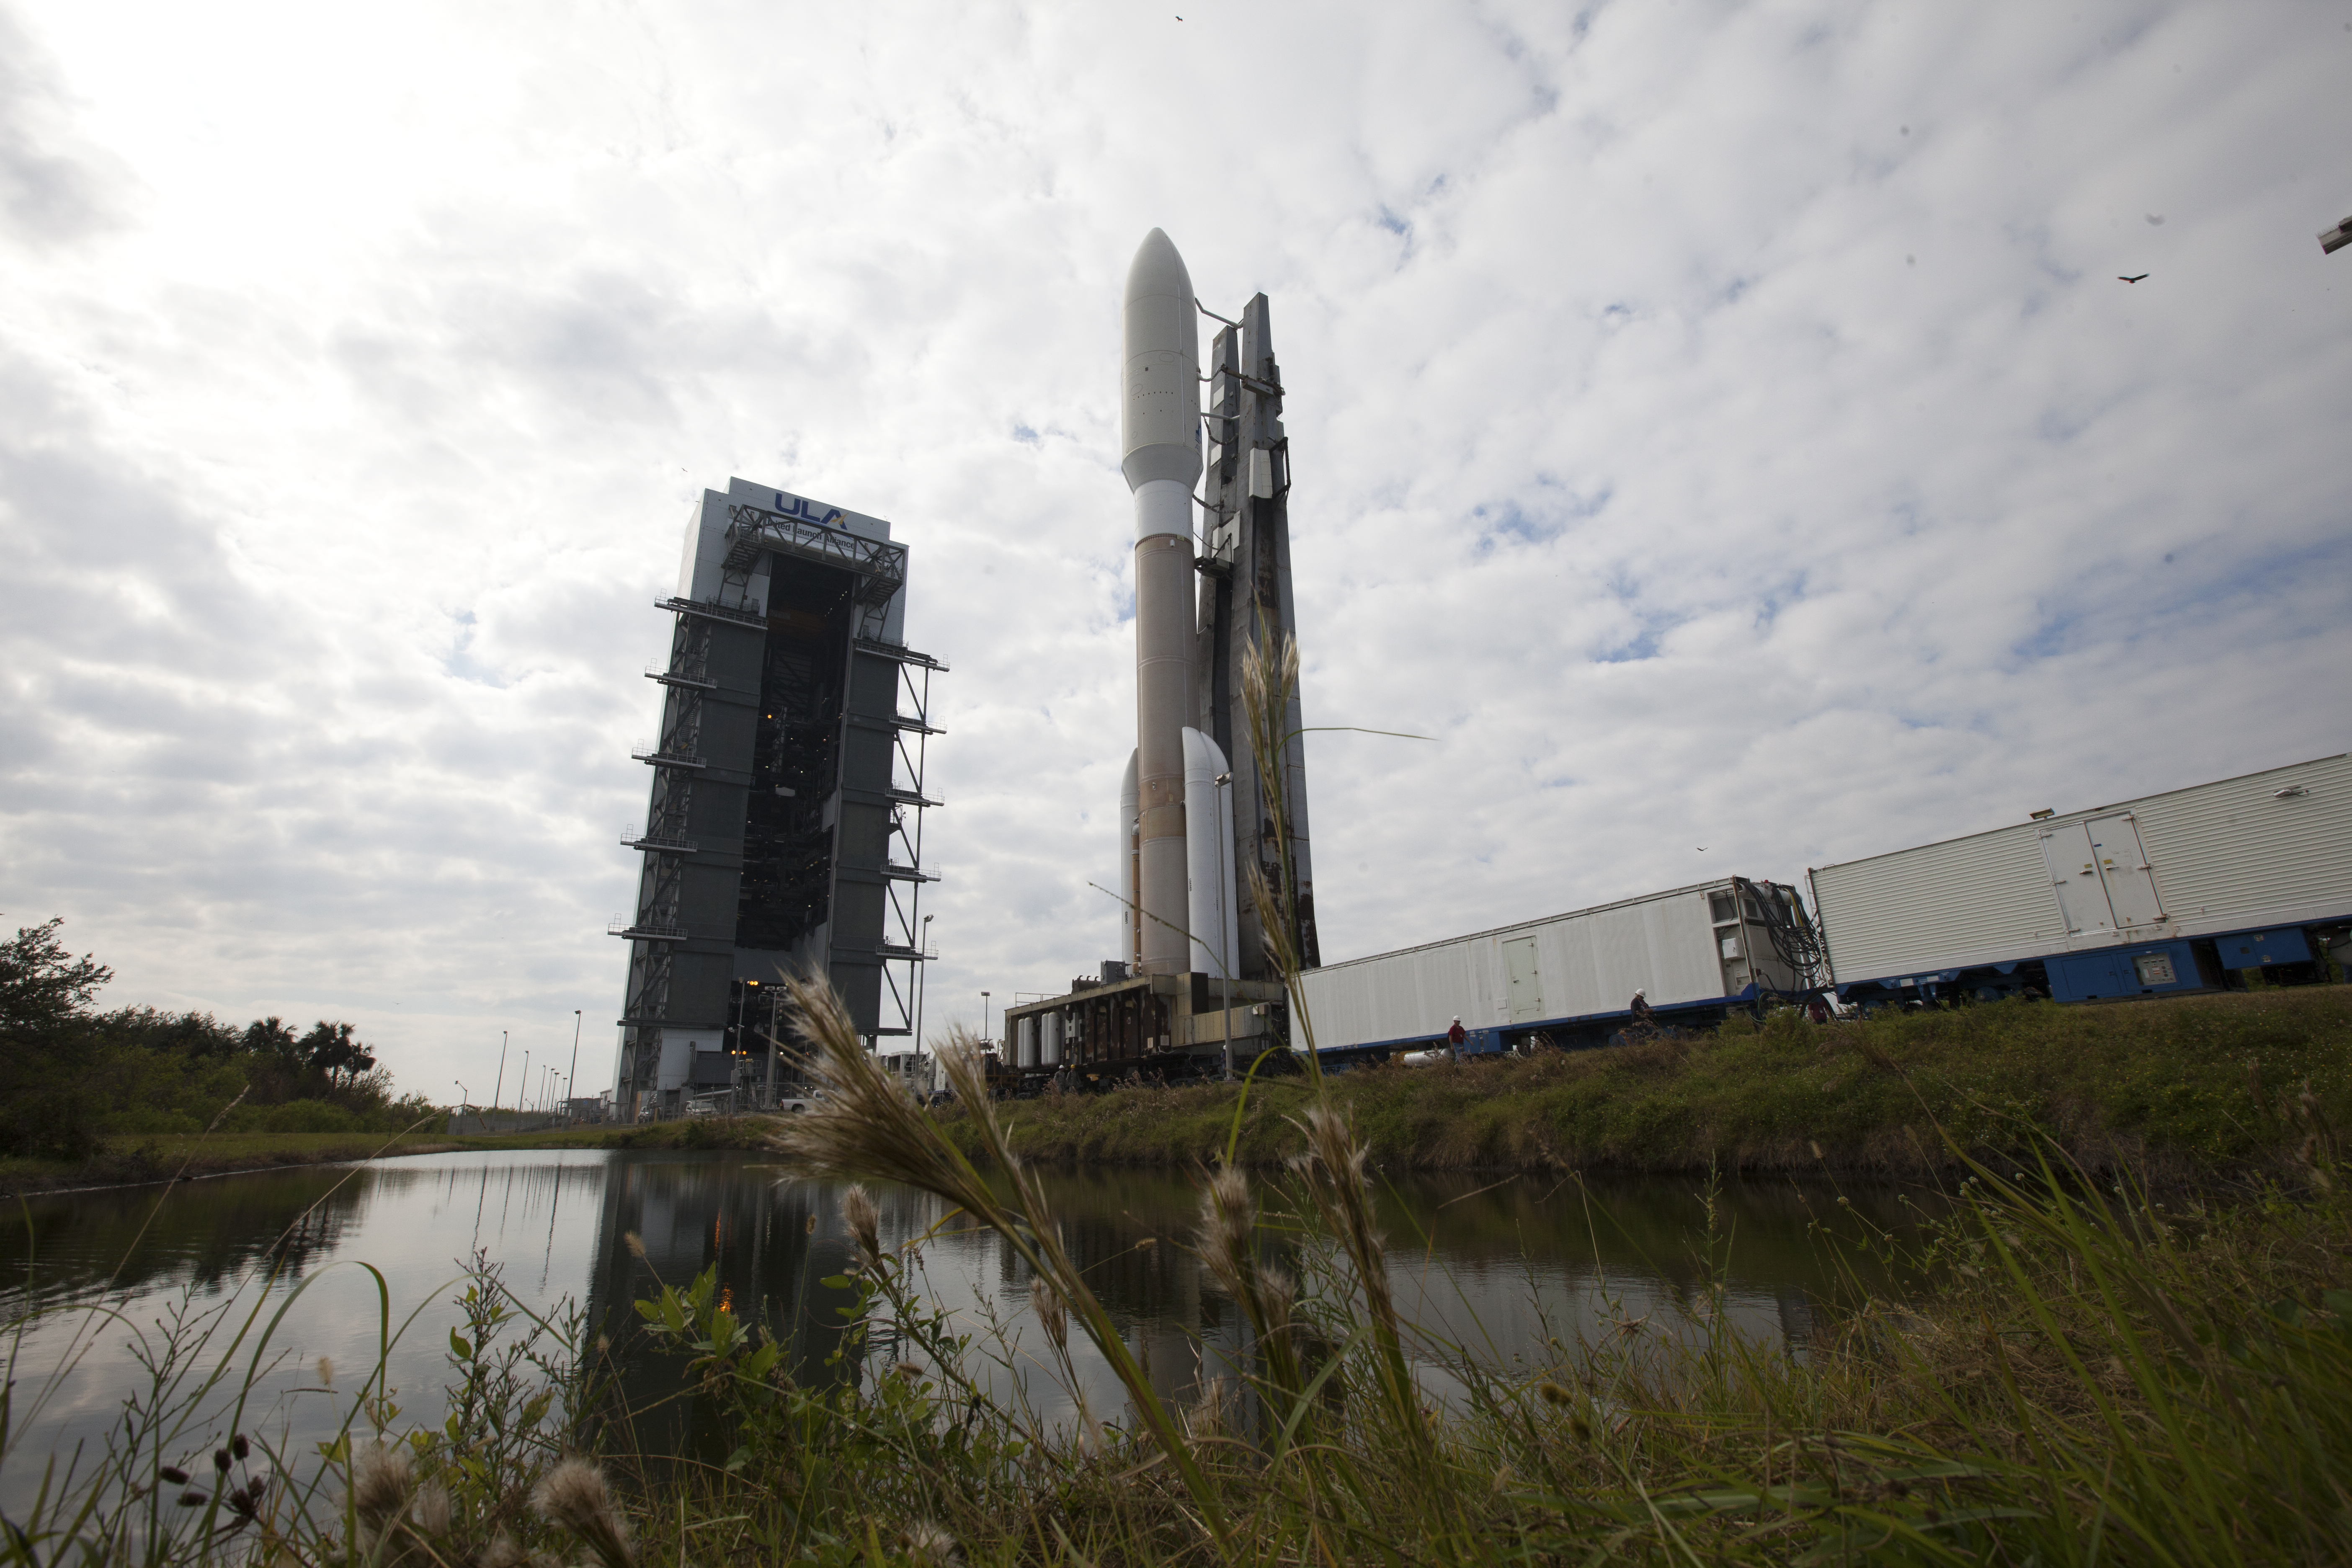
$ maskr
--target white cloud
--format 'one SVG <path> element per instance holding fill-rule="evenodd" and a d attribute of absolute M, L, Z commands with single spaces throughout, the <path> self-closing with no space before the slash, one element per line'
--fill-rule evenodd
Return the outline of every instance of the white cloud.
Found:
<path fill-rule="evenodd" d="M 1131 738 L 1127 501 L 1113 451 L 1117 289 L 1142 232 L 1167 226 L 1213 308 L 1271 295 L 1296 450 L 1296 555 L 1310 721 L 1423 731 L 1434 744 L 1318 734 L 1309 773 L 1326 954 L 1341 957 L 1732 870 L 1764 876 L 2074 805 L 2342 749 L 2352 588 L 2346 271 L 2309 237 L 2352 205 L 2339 166 L 2352 33 L 2315 7 L 1944 10 L 1815 5 L 1125 10 L 424 7 L 370 15 L 257 4 L 196 11 L 101 1 L 1 17 L 0 302 L 0 908 L 19 922 L 56 913 L 121 972 L 114 1000 L 359 1020 L 412 1087 L 438 1094 L 506 1030 L 560 1058 L 582 1007 L 593 1079 L 608 1060 L 624 953 L 600 929 L 634 885 L 614 830 L 642 809 L 658 614 L 690 496 L 739 472 L 889 517 L 915 551 L 910 641 L 943 657 L 934 1018 L 1066 980 L 1110 942 L 1108 805 Z"/>

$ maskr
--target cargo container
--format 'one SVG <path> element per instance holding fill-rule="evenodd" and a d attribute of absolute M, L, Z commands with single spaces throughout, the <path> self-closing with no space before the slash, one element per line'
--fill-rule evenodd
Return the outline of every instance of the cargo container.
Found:
<path fill-rule="evenodd" d="M 1734 877 L 1307 971 L 1299 981 L 1316 1049 L 1323 1055 L 1372 1057 L 1414 1051 L 1444 1041 L 1457 1016 L 1465 1029 L 1465 1055 L 1548 1044 L 1564 1047 L 1599 1044 L 1624 1029 L 1636 991 L 1670 1024 L 1712 1025 L 1732 1008 L 1774 996 L 1794 999 L 1816 984 L 1820 955 L 1801 900 L 1793 888 Z M 1294 1049 L 1306 1049 L 1307 1030 L 1294 1017 L 1289 1035 Z"/>
<path fill-rule="evenodd" d="M 2352 756 L 2335 756 L 2065 814 L 2039 812 L 2027 821 L 1934 844 L 1816 868 L 1807 873 L 1836 992 L 1861 1005 L 2024 994 L 2087 1002 L 2242 984 L 2242 972 L 2259 969 L 2284 982 L 2328 979 L 2352 928 Z"/>

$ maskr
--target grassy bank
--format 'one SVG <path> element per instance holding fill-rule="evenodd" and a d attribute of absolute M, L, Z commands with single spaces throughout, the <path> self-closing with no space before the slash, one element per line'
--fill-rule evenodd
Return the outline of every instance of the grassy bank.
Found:
<path fill-rule="evenodd" d="M 0 1158 L 0 1196 L 202 1178 L 247 1172 L 473 1150 L 576 1148 L 752 1150 L 761 1147 L 768 1124 L 761 1118 L 682 1120 L 635 1128 L 593 1127 L 509 1134 L 452 1136 L 429 1128 L 404 1134 L 222 1132 L 209 1134 L 122 1134 L 106 1138 L 99 1154 L 83 1161 Z"/>
<path fill-rule="evenodd" d="M 1958 1167 L 1938 1127 L 1972 1150 L 2009 1152 L 2038 1130 L 2087 1168 L 2126 1165 L 2162 1177 L 2277 1165 L 2307 1136 L 2305 1089 L 2317 1115 L 2352 1126 L 2352 987 L 2314 987 L 2074 1007 L 2018 1002 L 1818 1026 L 1784 1013 L 1759 1031 L 1743 1021 L 1688 1040 L 1419 1068 L 1383 1067 L 1339 1075 L 1328 1088 L 1383 1168 L 1801 1172 L 1903 1177 L 1945 1174 Z M 1086 1163 L 1192 1163 L 1223 1151 L 1233 1125 L 1236 1089 L 1205 1086 L 1045 1097 L 1003 1108 L 1012 1145 L 1024 1158 Z M 1265 1167 L 1302 1152 L 1297 1118 L 1314 1091 L 1300 1079 L 1278 1079 L 1252 1087 L 1234 1158 Z M 951 1117 L 948 1130 L 969 1152 L 979 1146 L 970 1120 Z"/>
<path fill-rule="evenodd" d="M 1004 1179 L 988 1183 L 865 1057 L 844 1016 L 819 1022 L 835 1098 L 780 1129 L 784 1155 L 815 1174 L 864 1173 L 923 1186 L 995 1235 L 1034 1313 L 1024 1342 L 941 1312 L 921 1286 L 926 1235 L 885 1239 L 863 1194 L 844 1194 L 852 1326 L 839 1355 L 796 1366 L 785 1305 L 730 1300 L 713 1280 L 638 1278 L 637 1319 L 676 1373 L 668 1387 L 612 1377 L 607 1324 L 530 1319 L 487 1263 L 465 1287 L 466 1325 L 449 1336 L 448 1409 L 403 1420 L 366 1368 L 320 1369 L 345 1430 L 320 1450 L 271 1452 L 266 1436 L 189 1419 L 186 1385 L 217 1360 L 236 1378 L 276 1331 L 251 1297 L 251 1352 L 193 1343 L 156 1361 L 158 1387 L 129 1401 L 99 1474 L 10 1523 L 0 1561 L 30 1567 L 268 1563 L 379 1568 L 683 1568 L 700 1563 L 1150 1565 L 1802 1563 L 2213 1564 L 2344 1562 L 2352 1538 L 2352 1206 L 2325 1115 L 2308 1106 L 2289 1185 L 2255 1188 L 2227 1207 L 2029 1165 L 2030 1180 L 1977 1169 L 1906 1266 L 1926 1294 L 1874 1300 L 1857 1285 L 1820 1310 L 1802 1361 L 1732 1328 L 1728 1282 L 1712 1269 L 1694 1291 L 1601 1311 L 1588 1332 L 1551 1324 L 1481 1357 L 1400 1315 L 1364 1189 L 1364 1147 L 1328 1104 L 1314 1108 L 1299 1162 L 1269 1180 L 1229 1169 L 1203 1181 L 1196 1250 L 1242 1333 L 1220 1336 L 1228 1375 L 1201 1386 L 1183 1369 L 1147 1372 L 1055 1239 L 1066 1222 L 1004 1154 L 1003 1126 L 970 1118 Z M 1047 1422 L 1001 1373 L 1021 1363 L 1065 1381 L 1082 1339 L 1118 1373 L 1125 1400 Z M 639 1441 L 688 1411 L 702 1440 L 681 1460 Z M 1441 1410 L 1414 1366 L 1444 1366 L 1462 1394 Z M 23 1383 L 0 1413 L 37 1411 L 44 1390 Z M 15 1448 L 0 1429 L 0 1465 L 40 1464 Z"/>

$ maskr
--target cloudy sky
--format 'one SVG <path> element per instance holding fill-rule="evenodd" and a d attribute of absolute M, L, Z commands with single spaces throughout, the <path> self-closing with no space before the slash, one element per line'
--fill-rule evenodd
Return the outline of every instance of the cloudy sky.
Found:
<path fill-rule="evenodd" d="M 109 1001 L 358 1022 L 410 1089 L 482 1092 L 502 1028 L 545 1062 L 586 1018 L 583 1088 L 609 1073 L 635 858 L 616 844 L 648 782 L 627 750 L 654 725 L 667 589 L 691 497 L 735 473 L 887 518 L 914 552 L 908 641 L 941 657 L 932 1024 L 1060 984 L 1112 950 L 1110 816 L 1132 733 L 1130 512 L 1116 458 L 1118 292 L 1141 235 L 1165 226 L 1212 310 L 1270 295 L 1294 439 L 1296 561 L 1309 722 L 1419 731 L 1429 742 L 1317 735 L 1308 763 L 1324 953 L 1337 959 L 1728 873 L 1788 879 L 1828 861 L 2347 749 L 2352 701 L 2352 253 L 2324 257 L 2313 236 L 2352 211 L 2352 6 L 1900 4 L 1336 5 L 838 5 L 0 3 L 0 921 L 51 916 L 119 972 Z"/>

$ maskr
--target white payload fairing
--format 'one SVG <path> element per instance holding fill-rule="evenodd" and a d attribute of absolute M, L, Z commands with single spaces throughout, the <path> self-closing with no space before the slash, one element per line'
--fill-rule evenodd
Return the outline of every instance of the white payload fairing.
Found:
<path fill-rule="evenodd" d="M 1120 822 L 1128 839 L 1123 873 L 1129 934 L 1126 955 L 1142 973 L 1231 974 L 1234 959 L 1232 827 L 1216 805 L 1214 779 L 1228 770 L 1214 740 L 1194 728 L 1194 609 L 1193 488 L 1202 471 L 1196 300 L 1183 260 L 1162 230 L 1148 234 L 1130 265 L 1123 303 L 1121 399 L 1122 465 L 1135 509 L 1138 743 L 1122 787 Z"/>

